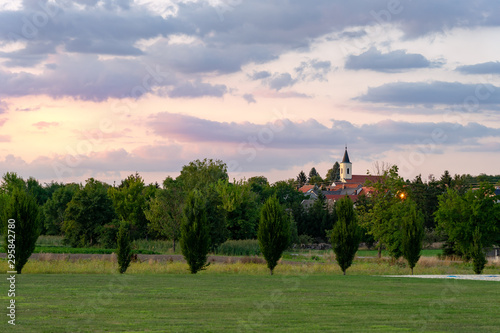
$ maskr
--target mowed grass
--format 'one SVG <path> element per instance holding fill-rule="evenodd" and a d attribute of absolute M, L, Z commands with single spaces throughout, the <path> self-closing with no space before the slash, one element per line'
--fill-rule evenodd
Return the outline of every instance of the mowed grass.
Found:
<path fill-rule="evenodd" d="M 312 332 L 323 331 L 354 332 L 499 332 L 500 288 L 498 282 L 451 280 L 396 278 L 369 276 L 317 274 L 285 275 L 218 274 L 204 272 L 195 275 L 187 274 L 68 274 L 17 274 L 16 289 L 17 318 L 15 327 L 8 325 L 5 314 L 0 327 L 1 332 L 226 332 Z M 4 305 L 8 303 L 6 283 L 2 283 L 1 299 Z"/>

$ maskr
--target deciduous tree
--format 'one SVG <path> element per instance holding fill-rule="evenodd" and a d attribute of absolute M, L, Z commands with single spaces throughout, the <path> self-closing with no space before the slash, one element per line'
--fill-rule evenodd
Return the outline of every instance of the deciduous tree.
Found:
<path fill-rule="evenodd" d="M 500 205 L 496 202 L 498 199 L 495 195 L 493 186 L 483 182 L 478 189 L 469 189 L 466 193 L 462 195 L 455 189 L 450 188 L 443 194 L 439 198 L 439 207 L 436 213 L 436 220 L 438 224 L 438 228 L 446 233 L 458 252 L 470 258 L 472 253 L 472 247 L 474 243 L 474 233 L 477 227 L 481 236 L 482 246 L 488 247 L 494 244 L 500 244 Z"/>
<path fill-rule="evenodd" d="M 182 209 L 184 202 L 184 193 L 180 181 L 175 180 L 168 176 L 163 183 L 163 189 L 156 189 L 156 195 L 148 201 L 147 209 L 145 211 L 145 215 L 149 222 L 148 227 L 154 232 L 161 236 L 173 241 L 173 249 L 175 254 L 176 246 L 176 242 L 180 236 L 180 228 L 183 215 Z"/>
<path fill-rule="evenodd" d="M 137 173 L 127 177 L 118 187 L 109 187 L 108 194 L 112 201 L 114 209 L 117 214 L 119 219 L 125 221 L 129 221 L 131 230 L 132 238 L 134 239 L 147 237 L 148 233 L 147 225 L 148 221 L 144 213 L 146 207 L 146 203 L 149 198 L 148 196 L 147 189 L 141 176 Z"/>
<path fill-rule="evenodd" d="M 117 217 L 112 202 L 107 193 L 107 185 L 91 178 L 87 180 L 86 185 L 73 196 L 72 200 L 68 203 L 62 228 L 65 237 L 64 242 L 74 247 L 82 246 L 80 247 L 91 246 L 97 244 L 104 225 L 112 221 Z"/>
<path fill-rule="evenodd" d="M 61 227 L 64 220 L 64 214 L 68 204 L 72 199 L 79 189 L 79 184 L 67 184 L 57 189 L 42 207 L 44 218 L 44 224 L 47 235 L 61 235 Z"/>

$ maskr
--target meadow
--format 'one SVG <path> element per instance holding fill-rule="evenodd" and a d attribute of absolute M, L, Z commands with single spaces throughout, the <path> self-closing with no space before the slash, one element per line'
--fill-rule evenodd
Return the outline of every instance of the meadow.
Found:
<path fill-rule="evenodd" d="M 445 332 L 497 332 L 499 327 L 500 293 L 498 282 L 453 280 L 396 278 L 383 276 L 409 274 L 409 269 L 403 260 L 393 261 L 387 258 L 378 259 L 376 251 L 362 250 L 344 277 L 330 249 L 321 251 L 291 249 L 287 251 L 271 277 L 262 257 L 255 256 L 255 242 L 227 243 L 223 252 L 234 256 L 224 257 L 224 262 L 214 261 L 204 270 L 195 275 L 189 274 L 187 264 L 179 261 L 160 261 L 152 258 L 133 262 L 124 275 L 117 274 L 116 254 L 108 255 L 106 249 L 92 248 L 83 253 L 98 253 L 97 258 L 72 261 L 56 259 L 50 251 L 57 248 L 62 252 L 66 249 L 60 237 L 43 236 L 36 242 L 41 254 L 38 260 L 29 260 L 21 274 L 16 275 L 16 326 L 8 325 L 6 315 L 0 325 L 1 332 L 216 332 L 220 331 L 237 332 L 313 332 L 317 331 L 350 332 Z M 415 274 L 472 274 L 472 264 L 459 261 L 438 259 L 439 250 L 426 250 L 415 268 Z M 174 254 L 169 241 L 136 241 L 135 247 L 136 252 Z M 499 260 L 489 262 L 483 274 L 500 274 Z M 6 307 L 9 301 L 8 283 L 1 283 L 0 298 Z M 0 273 L 8 270 L 6 259 L 0 259 Z"/>
<path fill-rule="evenodd" d="M 270 275 L 215 273 L 209 269 L 199 274 L 25 274 L 17 276 L 18 294 L 16 298 L 17 310 L 16 327 L 7 326 L 5 317 L 0 325 L 0 331 L 19 332 L 215 332 L 221 331 L 236 332 L 313 332 L 317 331 L 362 332 L 499 332 L 500 290 L 495 282 L 394 278 L 376 276 L 320 274 L 282 274 Z"/>

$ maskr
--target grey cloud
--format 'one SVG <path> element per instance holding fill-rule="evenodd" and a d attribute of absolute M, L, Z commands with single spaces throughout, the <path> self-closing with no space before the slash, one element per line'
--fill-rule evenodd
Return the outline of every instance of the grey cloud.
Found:
<path fill-rule="evenodd" d="M 296 67 L 295 70 L 297 73 L 298 79 L 302 81 L 312 81 L 316 80 L 321 81 L 326 81 L 326 76 L 331 70 L 331 61 L 321 61 L 317 59 L 311 59 L 313 60 L 305 61 L 301 62 L 300 66 Z"/>
<path fill-rule="evenodd" d="M 10 59 L 3 64 L 8 67 L 30 67 L 34 66 L 43 61 L 47 58 L 49 54 L 54 54 L 56 51 L 54 43 L 48 42 L 34 42 L 26 44 L 28 45 L 23 49 L 9 53 L 5 52 L 0 52 L 0 58 Z"/>
<path fill-rule="evenodd" d="M 273 89 L 277 90 L 278 91 L 283 88 L 286 87 L 293 86 L 296 82 L 289 73 L 280 73 L 282 74 L 277 74 L 273 76 L 273 77 L 269 79 L 269 86 Z"/>
<path fill-rule="evenodd" d="M 141 55 L 144 53 L 139 49 L 130 45 L 119 43 L 113 40 L 108 40 L 94 41 L 86 39 L 76 39 L 66 43 L 66 49 L 68 52 L 83 53 L 107 54 L 111 55 L 115 55 L 134 56 Z"/>
<path fill-rule="evenodd" d="M 422 68 L 439 66 L 440 64 L 431 62 L 420 54 L 410 54 L 403 50 L 392 51 L 384 54 L 375 48 L 370 48 L 369 50 L 357 56 L 351 55 L 347 58 L 345 66 L 346 69 L 357 70 L 365 69 L 382 72 L 399 72 L 403 70 L 418 68 Z"/>
<path fill-rule="evenodd" d="M 223 22 L 215 7 L 204 1 L 178 2 L 175 14 L 164 18 L 145 5 L 140 5 L 131 1 L 110 0 L 98 2 L 94 0 L 58 1 L 58 8 L 55 15 L 48 17 L 47 23 L 26 34 L 28 25 L 33 25 L 32 16 L 37 13 L 42 15 L 46 12 L 37 0 L 23 1 L 24 9 L 15 11 L 0 11 L 0 41 L 9 42 L 18 38 L 28 43 L 24 57 L 16 57 L 15 53 L 2 55 L 10 66 L 32 66 L 46 60 L 47 51 L 30 52 L 29 47 L 35 43 L 52 43 L 59 52 L 72 51 L 70 58 L 74 58 L 71 74 L 90 84 L 96 81 L 84 77 L 94 75 L 77 59 L 84 53 L 104 54 L 126 56 L 133 70 L 145 63 L 157 64 L 175 74 L 190 74 L 189 80 L 198 79 L 203 81 L 205 73 L 230 73 L 240 71 L 243 65 L 254 63 L 260 64 L 278 57 L 288 51 L 307 50 L 312 40 L 326 34 L 388 23 L 400 28 L 408 39 L 457 27 L 498 26 L 500 22 L 498 15 L 484 14 L 500 12 L 500 3 L 483 0 L 472 2 L 464 0 L 437 3 L 430 0 L 400 3 L 396 11 L 390 11 L 386 0 L 358 0 L 342 2 L 319 0 L 313 3 L 287 0 L 268 1 L 260 0 L 231 3 L 229 9 L 223 13 Z M 64 86 L 77 87 L 76 83 L 70 84 L 61 72 L 46 71 L 41 75 L 31 76 L 20 73 L 1 73 L 2 79 L 7 78 L 11 83 L 24 84 L 29 88 L 26 93 L 42 92 L 52 96 L 68 96 L 101 100 L 122 95 L 137 78 L 133 72 L 130 78 L 128 71 L 117 72 L 114 66 L 100 67 L 100 73 L 105 77 L 104 84 L 98 83 L 98 90 L 86 85 L 83 92 Z M 136 45 L 139 40 L 170 36 L 184 34 L 195 38 L 199 42 L 191 44 L 168 44 L 163 40 L 141 52 Z M 285 72 L 277 78 L 271 78 L 274 89 L 291 86 L 296 78 L 287 77 Z M 10 87 L 6 90 L 19 95 L 22 87 Z M 64 79 L 52 89 L 53 79 Z M 30 83 L 33 78 L 42 85 Z M 311 67 L 317 71 L 325 68 Z M 322 79 L 321 72 L 317 78 Z"/>
<path fill-rule="evenodd" d="M 328 149 L 335 142 L 341 144 L 347 140 L 360 149 L 367 146 L 374 147 L 381 152 L 386 150 L 427 141 L 438 131 L 441 138 L 440 145 L 459 145 L 468 141 L 476 142 L 479 138 L 490 137 L 500 137 L 500 129 L 487 127 L 476 123 L 471 123 L 464 125 L 447 122 L 434 123 L 430 122 L 423 122 L 417 123 L 387 120 L 370 124 L 356 125 L 346 121 L 334 121 L 330 128 L 313 119 L 303 122 L 295 122 L 285 119 L 266 124 L 238 123 L 217 122 L 184 115 L 163 112 L 150 117 L 147 126 L 160 136 L 185 142 L 215 142 L 239 144 L 249 142 L 254 142 L 275 149 L 299 149 L 304 146 L 313 149 Z"/>
<path fill-rule="evenodd" d="M 174 98 L 196 98 L 205 96 L 218 97 L 222 97 L 227 91 L 227 86 L 218 84 L 214 85 L 198 81 L 192 82 L 187 81 L 175 87 L 169 92 L 168 91 L 168 96 Z"/>
<path fill-rule="evenodd" d="M 367 35 L 367 34 L 366 30 L 359 30 L 355 31 L 345 31 L 339 34 L 337 38 L 340 39 L 351 39 L 363 37 Z"/>
<path fill-rule="evenodd" d="M 11 73 L 0 71 L 0 96 L 4 95 L 13 96 L 38 95 L 44 94 L 56 98 L 67 96 L 87 100 L 102 101 L 111 97 L 120 98 L 125 97 L 140 98 L 143 94 L 151 92 L 154 87 L 174 85 L 177 81 L 174 75 L 167 72 L 156 72 L 156 68 L 152 68 L 146 64 L 126 59 L 99 60 L 93 55 L 77 55 L 72 57 L 59 57 L 57 70 L 48 69 L 41 74 L 37 75 L 25 72 Z"/>
<path fill-rule="evenodd" d="M 251 94 L 245 94 L 244 93 L 243 98 L 249 103 L 247 104 L 256 103 L 256 101 L 253 95 Z"/>
<path fill-rule="evenodd" d="M 487 106 L 500 104 L 500 88 L 489 84 L 465 84 L 457 82 L 450 82 L 435 81 L 431 82 L 398 82 L 385 84 L 381 86 L 368 89 L 367 93 L 356 98 L 363 102 L 382 103 L 400 105 L 422 105 L 437 104 L 460 105 L 464 106 L 466 110 L 475 110 L 480 105 Z"/>
<path fill-rule="evenodd" d="M 255 72 L 251 75 L 248 76 L 253 80 L 258 80 L 265 79 L 271 76 L 272 74 L 268 71 L 258 71 L 260 72 Z"/>
<path fill-rule="evenodd" d="M 494 62 L 489 62 L 471 65 L 466 65 L 457 67 L 456 70 L 464 74 L 500 74 L 500 62 L 496 61 Z"/>

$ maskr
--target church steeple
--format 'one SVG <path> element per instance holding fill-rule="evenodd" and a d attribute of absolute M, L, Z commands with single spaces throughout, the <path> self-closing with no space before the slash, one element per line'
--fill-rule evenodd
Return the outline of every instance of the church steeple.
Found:
<path fill-rule="evenodd" d="M 349 159 L 348 153 L 347 151 L 347 147 L 346 145 L 344 155 L 341 163 L 351 163 Z"/>
<path fill-rule="evenodd" d="M 349 159 L 349 156 L 347 151 L 347 147 L 346 145 L 344 155 L 341 163 L 340 164 L 340 178 L 342 182 L 346 182 L 348 180 L 352 179 L 352 164 Z"/>

